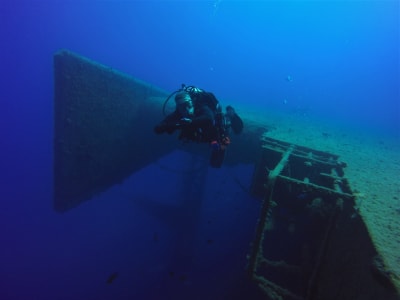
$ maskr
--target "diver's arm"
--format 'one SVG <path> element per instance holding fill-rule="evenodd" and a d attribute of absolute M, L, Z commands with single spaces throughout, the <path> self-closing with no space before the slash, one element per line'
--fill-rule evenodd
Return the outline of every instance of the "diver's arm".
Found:
<path fill-rule="evenodd" d="M 166 118 L 154 127 L 154 132 L 157 134 L 167 133 L 172 134 L 179 126 L 180 117 L 178 113 L 176 112 L 174 112 L 166 117 Z"/>
<path fill-rule="evenodd" d="M 200 112 L 198 116 L 193 118 L 192 119 L 191 125 L 195 127 L 204 127 L 209 126 L 213 124 L 214 116 L 213 112 L 210 109 L 207 105 L 205 105 L 200 108 Z"/>

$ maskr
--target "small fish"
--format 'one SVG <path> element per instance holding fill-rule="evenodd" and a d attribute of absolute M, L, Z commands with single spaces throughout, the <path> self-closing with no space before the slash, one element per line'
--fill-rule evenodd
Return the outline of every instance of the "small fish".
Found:
<path fill-rule="evenodd" d="M 118 276 L 118 272 L 115 272 L 111 274 L 108 278 L 106 282 L 107 284 L 111 284 Z"/>

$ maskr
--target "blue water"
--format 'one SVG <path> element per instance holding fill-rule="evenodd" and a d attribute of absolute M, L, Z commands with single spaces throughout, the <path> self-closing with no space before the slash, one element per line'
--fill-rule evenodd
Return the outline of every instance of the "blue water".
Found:
<path fill-rule="evenodd" d="M 249 196 L 246 189 L 250 184 L 253 165 L 227 166 L 219 170 L 208 169 L 200 158 L 177 150 L 94 199 L 65 214 L 58 214 L 52 210 L 53 71 L 52 56 L 58 49 L 65 48 L 158 86 L 167 91 L 175 91 L 182 83 L 193 84 L 213 92 L 221 100 L 259 110 L 300 111 L 314 118 L 322 118 L 339 125 L 357 126 L 360 130 L 381 132 L 398 138 L 400 134 L 399 50 L 399 4 L 398 0 L 376 1 L 106 1 L 73 0 L 36 1 L 5 0 L 0 3 L 1 77 L 0 88 L 0 299 L 233 299 L 232 293 L 240 299 L 250 299 L 243 275 L 258 211 L 258 201 Z M 110 285 L 105 282 L 116 271 L 118 275 Z"/>

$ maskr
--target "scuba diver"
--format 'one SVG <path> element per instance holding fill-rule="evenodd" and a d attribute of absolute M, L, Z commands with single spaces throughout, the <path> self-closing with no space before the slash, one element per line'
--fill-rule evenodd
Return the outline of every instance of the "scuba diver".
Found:
<path fill-rule="evenodd" d="M 213 94 L 193 86 L 186 86 L 183 84 L 181 89 L 174 92 L 168 97 L 164 103 L 163 109 L 164 115 L 166 105 L 170 98 L 175 94 L 175 111 L 168 115 L 154 128 L 154 133 L 159 134 L 166 133 L 171 134 L 177 130 L 180 130 L 179 139 L 185 141 L 192 141 L 204 143 L 209 143 L 212 149 L 210 160 L 210 166 L 218 168 L 221 166 L 225 156 L 225 150 L 230 143 L 230 139 L 228 135 L 229 130 L 231 127 L 235 134 L 240 134 L 243 129 L 243 123 L 240 117 L 236 113 L 232 106 L 226 107 L 226 114 L 223 113 L 219 102 Z"/>

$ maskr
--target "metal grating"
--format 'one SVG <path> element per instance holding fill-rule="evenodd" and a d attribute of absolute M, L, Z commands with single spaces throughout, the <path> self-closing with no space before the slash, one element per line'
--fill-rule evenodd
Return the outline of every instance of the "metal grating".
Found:
<path fill-rule="evenodd" d="M 250 257 L 248 269 L 251 277 L 259 286 L 269 299 L 311 299 L 321 261 L 324 255 L 333 228 L 339 214 L 346 210 L 352 210 L 354 199 L 347 180 L 344 176 L 344 169 L 347 165 L 339 161 L 339 156 L 305 147 L 292 144 L 262 136 L 262 155 L 254 174 L 252 188 L 252 193 L 262 197 L 263 201 Z"/>

